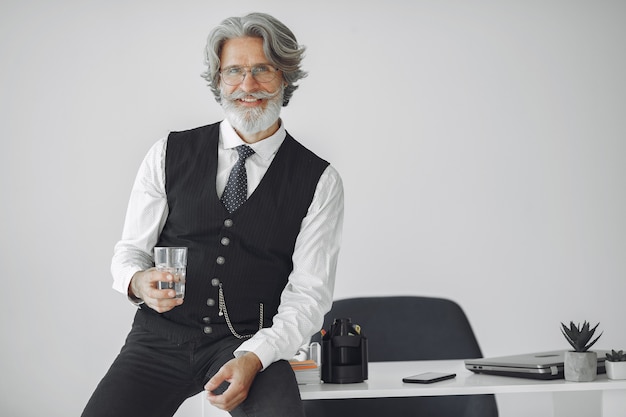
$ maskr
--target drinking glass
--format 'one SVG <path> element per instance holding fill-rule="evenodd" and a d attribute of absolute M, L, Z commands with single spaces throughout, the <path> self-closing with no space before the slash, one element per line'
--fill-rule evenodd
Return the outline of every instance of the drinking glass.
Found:
<path fill-rule="evenodd" d="M 174 280 L 170 282 L 168 281 L 160 281 L 158 287 L 160 289 L 174 289 L 176 293 L 175 298 L 183 298 L 185 291 L 185 284 L 188 247 L 154 247 L 154 253 L 155 267 L 160 271 L 168 272 L 173 276 Z"/>

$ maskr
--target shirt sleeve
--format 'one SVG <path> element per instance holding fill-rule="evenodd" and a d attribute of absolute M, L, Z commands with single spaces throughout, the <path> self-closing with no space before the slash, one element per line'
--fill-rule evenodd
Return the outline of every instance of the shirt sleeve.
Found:
<path fill-rule="evenodd" d="M 111 271 L 113 278 L 113 289 L 124 294 L 128 294 L 128 287 L 132 277 L 136 272 L 147 269 L 153 266 L 152 249 L 158 241 L 159 234 L 163 228 L 168 212 L 167 200 L 165 189 L 164 162 L 167 139 L 163 138 L 154 144 L 148 152 L 141 164 L 133 185 L 126 214 L 121 240 L 115 244 L 111 267 Z"/>
<path fill-rule="evenodd" d="M 344 197 L 342 181 L 338 173 L 332 166 L 328 166 L 318 182 L 313 200 L 303 221 L 295 245 L 293 257 L 293 270 L 282 293 L 277 315 L 273 319 L 272 327 L 262 329 L 244 343 L 234 352 L 236 357 L 248 352 L 254 352 L 261 361 L 264 369 L 272 363 L 282 359 L 288 360 L 292 358 L 300 347 L 309 341 L 310 337 L 321 329 L 324 317 L 332 305 L 337 262 L 342 236 L 344 208 Z"/>

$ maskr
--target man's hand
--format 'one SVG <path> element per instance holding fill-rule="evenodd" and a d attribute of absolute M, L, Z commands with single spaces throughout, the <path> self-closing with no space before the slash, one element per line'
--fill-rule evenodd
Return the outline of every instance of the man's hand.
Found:
<path fill-rule="evenodd" d="M 247 398 L 250 388 L 257 374 L 262 368 L 262 363 L 254 353 L 249 352 L 239 357 L 231 360 L 224 365 L 208 382 L 205 386 L 205 390 L 208 392 L 207 398 L 212 405 L 226 411 L 232 411 Z M 230 382 L 229 387 L 221 394 L 214 394 L 213 391 L 217 389 L 224 382 Z"/>
<path fill-rule="evenodd" d="M 175 298 L 176 294 L 175 290 L 171 289 L 158 290 L 158 281 L 165 281 L 170 282 L 174 281 L 173 275 L 164 271 L 158 271 L 155 267 L 150 269 L 138 272 L 134 274 L 131 280 L 129 288 L 129 295 L 132 295 L 143 300 L 147 306 L 160 313 L 166 312 L 183 303 L 183 298 Z"/>

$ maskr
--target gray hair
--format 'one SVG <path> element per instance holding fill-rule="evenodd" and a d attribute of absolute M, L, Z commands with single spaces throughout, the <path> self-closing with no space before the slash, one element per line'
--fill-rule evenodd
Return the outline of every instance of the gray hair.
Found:
<path fill-rule="evenodd" d="M 220 80 L 220 57 L 225 40 L 242 37 L 254 37 L 263 39 L 263 46 L 264 52 L 270 63 L 282 71 L 286 85 L 282 105 L 286 107 L 294 92 L 299 87 L 294 83 L 307 76 L 306 72 L 299 68 L 304 55 L 305 47 L 298 44 L 294 34 L 285 25 L 275 18 L 267 14 L 259 13 L 252 13 L 242 17 L 233 17 L 226 19 L 209 34 L 205 51 L 205 63 L 209 69 L 201 75 L 207 81 L 218 103 L 221 103 Z"/>

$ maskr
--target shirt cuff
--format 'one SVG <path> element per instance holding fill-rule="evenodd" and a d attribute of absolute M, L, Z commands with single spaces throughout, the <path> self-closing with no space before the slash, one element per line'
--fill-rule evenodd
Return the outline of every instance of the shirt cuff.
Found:
<path fill-rule="evenodd" d="M 128 300 L 134 305 L 140 308 L 141 308 L 141 305 L 145 303 L 143 299 L 135 297 L 134 295 L 128 295 Z"/>
<path fill-rule="evenodd" d="M 261 371 L 265 370 L 268 366 L 277 361 L 276 355 L 274 349 L 268 344 L 261 340 L 254 340 L 254 338 L 248 340 L 240 345 L 233 353 L 235 357 L 239 357 L 249 352 L 254 353 L 258 357 L 261 362 L 262 366 L 262 370 Z"/>

